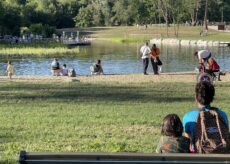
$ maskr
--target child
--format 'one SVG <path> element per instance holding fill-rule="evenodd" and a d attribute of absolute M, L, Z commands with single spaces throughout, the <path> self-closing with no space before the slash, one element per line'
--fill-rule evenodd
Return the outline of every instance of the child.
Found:
<path fill-rule="evenodd" d="M 68 76 L 68 70 L 66 64 L 63 64 L 62 69 L 61 75 L 64 76 Z"/>
<path fill-rule="evenodd" d="M 12 76 L 14 73 L 15 72 L 14 69 L 13 64 L 12 66 L 11 61 L 8 61 L 7 70 L 6 71 L 10 80 L 11 78 L 12 80 Z"/>
<path fill-rule="evenodd" d="M 208 62 L 209 69 L 213 71 L 214 72 L 218 72 L 220 68 L 215 59 L 214 58 L 210 58 L 209 57 Z"/>
<path fill-rule="evenodd" d="M 224 75 L 221 71 L 220 73 L 220 68 L 218 64 L 214 58 L 209 58 L 208 61 L 208 69 L 205 71 L 211 75 L 217 76 L 215 75 L 215 71 L 218 77 L 218 81 L 221 81 L 220 76 L 220 75 Z"/>
<path fill-rule="evenodd" d="M 161 137 L 158 145 L 156 151 L 156 153 L 189 153 L 190 139 L 187 138 L 183 136 L 182 137 L 183 127 L 182 123 L 179 117 L 175 114 L 168 114 L 163 120 L 163 122 L 161 128 Z"/>

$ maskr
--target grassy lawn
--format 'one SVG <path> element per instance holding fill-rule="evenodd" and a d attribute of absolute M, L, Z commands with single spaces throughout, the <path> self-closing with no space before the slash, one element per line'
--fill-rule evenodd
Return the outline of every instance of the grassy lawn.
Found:
<path fill-rule="evenodd" d="M 137 26 L 107 27 L 97 27 L 78 29 L 63 29 L 59 31 L 63 31 L 63 30 L 68 32 L 80 30 L 82 33 L 80 34 L 86 34 L 90 37 L 97 38 L 107 39 L 115 41 L 126 42 L 135 42 L 139 41 L 144 42 L 142 41 L 147 40 L 155 38 L 175 38 L 174 31 L 174 27 L 171 25 L 168 29 L 168 37 L 167 34 L 167 28 L 163 25 L 152 25 L 154 26 L 149 26 L 146 30 L 144 26 L 135 27 Z M 207 36 L 200 36 L 200 32 L 202 29 L 201 25 L 197 27 L 187 26 L 180 26 L 179 29 L 179 39 L 199 40 L 203 40 L 224 41 L 229 41 L 230 39 L 230 33 L 216 31 L 210 29 Z"/>
<path fill-rule="evenodd" d="M 0 161 L 6 163 L 16 163 L 19 151 L 23 149 L 32 152 L 138 152 L 149 153 L 154 152 L 160 135 L 160 125 L 163 118 L 166 114 L 175 113 L 182 117 L 186 111 L 196 107 L 193 97 L 195 83 L 158 83 L 122 84 L 118 83 L 104 84 L 95 83 L 91 84 L 77 82 L 53 84 L 49 83 L 31 83 L 7 82 L 0 85 L 0 118 L 1 122 L 0 127 Z M 230 116 L 229 91 L 230 83 L 218 83 L 216 87 L 216 98 L 213 105 L 220 107 Z"/>

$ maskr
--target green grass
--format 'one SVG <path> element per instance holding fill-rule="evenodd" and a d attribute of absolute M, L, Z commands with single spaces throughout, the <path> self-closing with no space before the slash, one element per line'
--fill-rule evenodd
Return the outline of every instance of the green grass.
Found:
<path fill-rule="evenodd" d="M 47 43 L 43 42 L 45 43 L 31 44 L 0 44 L 0 54 L 2 57 L 15 56 L 22 56 L 29 55 L 41 57 L 48 56 L 56 56 L 71 55 L 79 53 L 79 48 L 70 48 L 72 49 L 66 48 L 68 47 L 64 45 L 59 43 Z"/>
<path fill-rule="evenodd" d="M 122 42 L 126 39 L 126 42 L 134 42 L 137 38 L 136 42 L 139 42 L 143 40 L 147 40 L 155 38 L 175 38 L 173 25 L 171 25 L 168 29 L 168 37 L 167 34 L 167 29 L 165 25 L 153 25 L 152 27 L 150 24 L 146 30 L 144 26 L 135 27 L 137 26 L 130 26 L 108 27 L 95 27 L 79 29 L 64 29 L 68 32 L 80 30 L 82 35 L 87 35 L 90 37 L 100 39 L 108 39 Z M 230 33 L 221 32 L 213 30 L 210 29 L 207 36 L 200 36 L 200 32 L 202 29 L 201 25 L 197 27 L 189 26 L 185 26 L 181 25 L 179 28 L 179 34 L 178 38 L 181 39 L 205 40 L 220 41 L 229 41 L 230 39 Z M 119 38 L 121 39 L 116 39 Z"/>
<path fill-rule="evenodd" d="M 186 111 L 196 107 L 193 97 L 194 87 L 194 83 L 152 83 L 130 84 L 119 84 L 115 83 L 107 84 L 85 84 L 77 82 L 55 84 L 47 83 L 29 83 L 9 82 L 0 84 L 0 118 L 1 122 L 0 127 L 0 161 L 7 163 L 16 163 L 19 151 L 23 149 L 32 152 L 138 152 L 149 153 L 154 152 L 160 135 L 160 125 L 163 117 L 170 113 L 176 113 L 182 118 Z M 216 99 L 212 105 L 220 107 L 229 114 L 230 110 L 229 97 L 230 83 L 218 83 L 216 87 Z"/>

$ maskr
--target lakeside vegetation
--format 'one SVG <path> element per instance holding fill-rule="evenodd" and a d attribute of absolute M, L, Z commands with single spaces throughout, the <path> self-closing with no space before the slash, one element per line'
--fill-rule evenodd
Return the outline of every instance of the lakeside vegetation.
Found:
<path fill-rule="evenodd" d="M 50 56 L 58 56 L 71 55 L 69 56 L 75 55 L 79 53 L 79 48 L 72 48 L 70 49 L 66 47 L 49 48 L 41 48 L 25 47 L 27 48 L 21 47 L 22 48 L 17 47 L 13 47 L 11 48 L 6 48 L 0 49 L 0 53 L 1 57 L 14 56 L 35 56 L 39 57 Z"/>
<path fill-rule="evenodd" d="M 196 107 L 194 100 L 194 89 L 195 83 L 180 83 L 176 82 L 150 83 L 91 83 L 72 82 L 68 83 L 38 83 L 7 82 L 1 83 L 0 90 L 0 119 L 2 123 L 0 125 L 0 161 L 4 163 L 16 164 L 19 151 L 23 149 L 32 152 L 137 152 L 150 153 L 154 152 L 160 136 L 160 125 L 163 118 L 166 114 L 175 113 L 182 117 L 189 110 Z M 230 111 L 229 96 L 230 83 L 218 83 L 216 86 L 216 95 L 213 105 L 222 108 L 229 115 Z"/>

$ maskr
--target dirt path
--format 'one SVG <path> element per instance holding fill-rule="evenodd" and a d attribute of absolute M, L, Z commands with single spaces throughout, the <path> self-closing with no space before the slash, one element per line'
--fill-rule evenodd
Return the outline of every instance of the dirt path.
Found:
<path fill-rule="evenodd" d="M 190 72 L 185 72 L 183 73 L 163 73 L 159 75 L 155 75 L 151 74 L 147 75 L 139 74 L 117 75 L 104 75 L 84 76 L 79 76 L 72 78 L 68 77 L 64 77 L 58 76 L 59 77 L 53 76 L 14 76 L 12 80 L 9 79 L 5 76 L 0 76 L 0 82 L 10 82 L 8 81 L 17 82 L 74 82 L 72 81 L 87 83 L 113 83 L 111 82 L 120 83 L 134 83 L 155 82 L 196 82 L 197 74 Z M 221 81 L 217 83 L 226 82 L 230 82 L 230 74 L 228 71 L 225 76 L 221 76 Z"/>

